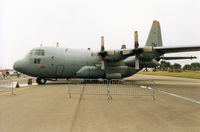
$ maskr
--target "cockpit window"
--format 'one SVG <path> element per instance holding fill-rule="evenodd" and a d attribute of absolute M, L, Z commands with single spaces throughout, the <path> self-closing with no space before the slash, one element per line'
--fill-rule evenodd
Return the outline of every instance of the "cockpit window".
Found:
<path fill-rule="evenodd" d="M 39 56 L 44 56 L 45 55 L 44 50 L 40 49 L 36 49 L 38 50 L 35 50 L 34 55 Z"/>
<path fill-rule="evenodd" d="M 33 55 L 33 54 L 35 50 L 32 50 L 28 53 L 31 55 Z"/>

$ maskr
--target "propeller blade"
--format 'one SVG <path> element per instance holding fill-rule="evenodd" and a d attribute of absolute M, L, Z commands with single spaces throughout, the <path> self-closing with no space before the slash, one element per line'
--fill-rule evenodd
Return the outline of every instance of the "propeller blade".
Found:
<path fill-rule="evenodd" d="M 138 32 L 136 30 L 134 33 L 134 44 L 136 50 L 139 46 L 138 39 Z"/>
<path fill-rule="evenodd" d="M 105 64 L 103 60 L 102 59 L 100 66 L 101 64 L 101 70 L 104 70 L 105 68 Z"/>
<path fill-rule="evenodd" d="M 139 59 L 137 57 L 135 60 L 135 69 L 138 70 L 139 70 Z"/>
<path fill-rule="evenodd" d="M 138 49 L 139 45 L 138 40 L 138 33 L 136 30 L 134 33 L 134 45 L 135 49 Z M 139 57 L 137 53 L 135 56 L 135 69 L 138 70 L 139 70 Z"/>
<path fill-rule="evenodd" d="M 104 36 L 102 36 L 101 39 L 101 52 L 103 52 L 105 50 L 104 45 Z"/>

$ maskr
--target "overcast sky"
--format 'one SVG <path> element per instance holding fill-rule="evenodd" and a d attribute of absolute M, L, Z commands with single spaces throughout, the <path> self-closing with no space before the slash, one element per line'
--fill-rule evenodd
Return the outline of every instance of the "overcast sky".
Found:
<path fill-rule="evenodd" d="M 139 33 L 139 40 L 140 46 L 144 46 L 153 21 L 156 20 L 160 21 L 163 41 L 163 46 L 183 46 L 200 45 L 200 0 L 166 0 L 168 1 L 160 0 L 0 0 L 0 49 L 1 47 L 0 56 L 0 68 L 11 68 L 13 64 L 16 60 L 24 57 L 27 52 L 33 48 L 40 46 L 40 42 L 45 46 L 55 46 L 58 41 L 61 47 L 74 48 L 83 48 L 85 49 L 89 47 L 95 50 L 100 50 L 100 37 L 105 35 L 105 49 L 116 49 L 120 48 L 122 44 L 126 44 L 128 48 L 133 48 L 133 34 L 136 29 Z M 168 54 L 171 56 L 177 55 L 175 56 L 194 55 L 199 57 L 197 60 L 185 60 L 177 61 L 178 63 L 185 64 L 193 62 L 200 62 L 200 51 L 195 53 L 189 52 L 191 53 L 173 54 Z"/>

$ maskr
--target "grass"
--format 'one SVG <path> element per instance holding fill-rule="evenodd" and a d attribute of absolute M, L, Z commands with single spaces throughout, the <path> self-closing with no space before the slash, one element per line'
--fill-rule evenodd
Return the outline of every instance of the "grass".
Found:
<path fill-rule="evenodd" d="M 153 75 L 162 76 L 167 76 L 176 77 L 191 78 L 196 79 L 200 79 L 200 72 L 193 72 L 187 71 L 189 72 L 185 71 L 187 72 L 183 71 L 185 72 L 173 72 L 161 71 L 158 71 L 154 72 L 139 72 L 139 74 Z"/>

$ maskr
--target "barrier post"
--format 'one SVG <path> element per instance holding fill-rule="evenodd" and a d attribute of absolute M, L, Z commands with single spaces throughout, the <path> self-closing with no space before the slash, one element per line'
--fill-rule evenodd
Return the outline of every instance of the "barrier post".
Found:
<path fill-rule="evenodd" d="M 104 82 L 106 83 L 107 87 L 107 100 L 111 100 L 112 98 L 110 94 L 109 83 L 112 83 L 112 80 L 105 80 Z"/>
<path fill-rule="evenodd" d="M 70 99 L 71 97 L 71 89 L 70 84 L 71 86 L 71 80 L 69 78 L 68 90 L 68 95 Z"/>
<path fill-rule="evenodd" d="M 155 100 L 155 85 L 153 80 L 152 84 L 153 94 L 153 100 Z"/>
<path fill-rule="evenodd" d="M 11 95 L 16 95 L 14 92 L 13 80 L 11 78 Z"/>

